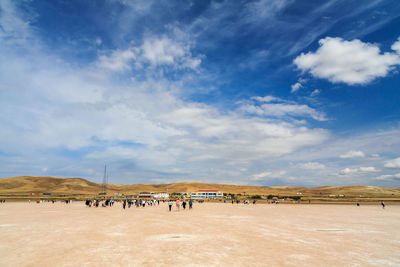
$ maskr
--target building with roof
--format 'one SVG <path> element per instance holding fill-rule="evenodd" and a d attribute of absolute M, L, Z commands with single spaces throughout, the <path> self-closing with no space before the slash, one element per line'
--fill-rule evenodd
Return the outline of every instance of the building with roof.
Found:
<path fill-rule="evenodd" d="M 149 192 L 140 192 L 138 195 L 139 198 L 151 198 L 153 197 L 153 193 Z"/>
<path fill-rule="evenodd" d="M 191 192 L 190 197 L 193 198 L 203 199 L 210 198 L 223 198 L 223 192 L 216 190 L 199 190 L 195 192 Z"/>
<path fill-rule="evenodd" d="M 153 198 L 158 198 L 156 199 L 164 198 L 168 198 L 170 197 L 169 193 L 163 192 L 159 192 L 161 193 L 155 193 L 153 194 Z"/>

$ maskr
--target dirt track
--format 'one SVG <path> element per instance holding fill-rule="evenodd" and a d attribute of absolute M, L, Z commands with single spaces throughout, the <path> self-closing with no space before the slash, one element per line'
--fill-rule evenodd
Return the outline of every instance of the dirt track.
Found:
<path fill-rule="evenodd" d="M 167 212 L 167 204 L 154 207 L 122 209 L 121 203 L 111 208 L 86 208 L 83 202 L 75 202 L 71 204 L 54 203 L 0 203 L 0 266 L 183 266 L 309 266 L 381 266 L 400 265 L 400 205 L 390 206 L 383 210 L 378 204 L 358 207 L 354 205 L 249 205 L 196 203 L 193 210 Z"/>

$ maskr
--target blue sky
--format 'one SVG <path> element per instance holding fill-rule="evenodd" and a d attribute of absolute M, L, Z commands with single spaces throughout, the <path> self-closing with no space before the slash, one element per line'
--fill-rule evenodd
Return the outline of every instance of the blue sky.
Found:
<path fill-rule="evenodd" d="M 82 177 L 100 183 L 104 164 L 109 165 L 111 183 L 164 183 L 190 181 L 274 186 L 281 185 L 315 186 L 330 185 L 361 185 L 400 186 L 400 3 L 396 1 L 292 1 L 273 0 L 245 1 L 140 1 L 115 0 L 93 1 L 17 1 L 3 0 L 0 4 L 0 177 L 23 175 L 45 175 L 69 177 Z"/>

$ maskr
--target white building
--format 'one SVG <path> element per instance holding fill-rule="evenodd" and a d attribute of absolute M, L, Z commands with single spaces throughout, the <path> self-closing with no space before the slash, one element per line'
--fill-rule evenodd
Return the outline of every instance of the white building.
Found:
<path fill-rule="evenodd" d="M 209 198 L 223 198 L 223 192 L 221 192 L 217 190 L 199 190 L 195 192 L 191 192 L 190 196 L 192 197 L 190 198 L 204 198 L 202 199 Z"/>
<path fill-rule="evenodd" d="M 159 192 L 161 193 L 155 193 L 153 194 L 153 198 L 158 198 L 156 199 L 165 198 L 169 198 L 170 194 L 169 196 L 169 193 L 163 192 Z"/>

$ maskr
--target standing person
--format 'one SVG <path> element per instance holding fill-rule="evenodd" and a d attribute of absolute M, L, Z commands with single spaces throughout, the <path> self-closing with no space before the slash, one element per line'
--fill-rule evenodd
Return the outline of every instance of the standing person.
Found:
<path fill-rule="evenodd" d="M 193 202 L 191 198 L 189 201 L 189 209 L 192 209 Z"/>
<path fill-rule="evenodd" d="M 168 201 L 169 210 L 171 213 L 172 205 L 173 204 L 171 200 Z"/>
<path fill-rule="evenodd" d="M 179 212 L 180 206 L 180 201 L 178 198 L 176 201 L 176 207 Z"/>
<path fill-rule="evenodd" d="M 124 200 L 123 203 L 123 209 L 127 208 L 126 207 L 126 200 Z"/>
<path fill-rule="evenodd" d="M 185 211 L 186 205 L 186 200 L 183 200 L 182 205 L 182 206 Z"/>
<path fill-rule="evenodd" d="M 385 204 L 384 201 L 381 201 L 382 208 L 384 209 L 385 208 Z"/>

